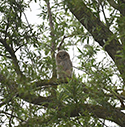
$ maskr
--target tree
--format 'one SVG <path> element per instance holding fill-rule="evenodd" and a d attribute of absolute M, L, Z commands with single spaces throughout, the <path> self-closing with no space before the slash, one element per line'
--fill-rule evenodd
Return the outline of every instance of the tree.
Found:
<path fill-rule="evenodd" d="M 6 124 L 6 126 L 48 126 L 105 126 L 105 120 L 111 121 L 122 127 L 125 125 L 125 114 L 123 111 L 125 108 L 124 104 L 125 98 L 125 84 L 124 86 L 125 78 L 125 50 L 125 46 L 124 42 L 125 38 L 125 32 L 124 28 L 125 24 L 125 0 L 105 0 L 107 1 L 99 0 L 61 0 L 63 1 L 53 0 L 52 6 L 49 0 L 42 1 L 41 8 L 41 14 L 38 15 L 42 20 L 40 25 L 29 24 L 28 20 L 25 13 L 25 9 L 30 7 L 31 0 L 27 2 L 23 0 L 7 0 L 5 1 L 0 1 L 0 14 L 1 12 L 0 27 L 0 85 L 1 98 L 0 107 L 0 121 L 1 125 Z M 60 48 L 67 50 L 73 46 L 78 53 L 76 58 L 79 62 L 76 68 L 84 72 L 83 73 L 79 73 L 78 76 L 73 75 L 72 79 L 62 80 L 57 78 L 56 70 L 55 55 Z M 104 52 L 105 56 L 101 61 L 96 61 L 97 57 L 100 52 Z M 23 22 L 23 15 L 27 22 Z"/>

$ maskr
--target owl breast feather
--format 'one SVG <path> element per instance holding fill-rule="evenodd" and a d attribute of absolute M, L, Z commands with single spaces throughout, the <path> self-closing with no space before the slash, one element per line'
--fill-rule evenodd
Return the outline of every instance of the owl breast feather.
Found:
<path fill-rule="evenodd" d="M 70 60 L 66 60 L 61 62 L 60 61 L 60 65 L 61 65 L 63 70 L 68 70 L 72 68 L 72 64 Z"/>

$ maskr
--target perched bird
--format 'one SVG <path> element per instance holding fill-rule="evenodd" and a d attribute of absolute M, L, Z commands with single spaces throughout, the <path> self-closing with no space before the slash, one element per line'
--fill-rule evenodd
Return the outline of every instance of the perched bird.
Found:
<path fill-rule="evenodd" d="M 72 76 L 72 63 L 70 59 L 70 55 L 64 50 L 61 50 L 57 53 L 56 58 L 57 72 L 58 79 L 59 78 L 68 78 L 66 77 L 71 78 Z"/>

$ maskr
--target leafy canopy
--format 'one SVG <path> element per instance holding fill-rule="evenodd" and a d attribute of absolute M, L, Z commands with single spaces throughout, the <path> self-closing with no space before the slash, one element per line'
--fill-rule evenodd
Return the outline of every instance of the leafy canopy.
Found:
<path fill-rule="evenodd" d="M 122 127 L 125 125 L 125 114 L 122 112 L 125 108 L 124 104 L 125 98 L 125 92 L 124 88 L 125 74 L 124 68 L 125 58 L 125 50 L 124 40 L 125 32 L 124 28 L 125 24 L 125 4 L 124 0 L 76 0 L 55 0 L 51 1 L 47 0 L 42 1 L 32 0 L 27 1 L 25 0 L 1 0 L 0 3 L 0 101 L 0 126 L 29 126 L 33 127 L 46 126 L 57 126 L 61 127 L 64 126 L 68 127 L 73 126 L 92 126 L 96 127 L 109 126 L 105 120 L 113 122 Z M 74 73 L 72 78 L 64 80 L 57 79 L 55 57 L 59 47 L 68 51 L 72 59 Z M 30 8 L 31 4 L 38 5 L 41 12 L 38 15 L 41 20 L 40 24 L 30 24 L 26 10 Z"/>

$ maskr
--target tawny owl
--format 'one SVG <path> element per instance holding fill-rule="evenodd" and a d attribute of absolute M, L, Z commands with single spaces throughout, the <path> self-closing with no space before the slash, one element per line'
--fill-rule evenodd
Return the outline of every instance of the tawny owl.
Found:
<path fill-rule="evenodd" d="M 69 54 L 64 50 L 61 50 L 57 53 L 56 58 L 57 70 L 58 78 L 67 78 L 65 77 L 71 78 L 72 76 L 72 62 L 71 62 Z"/>

